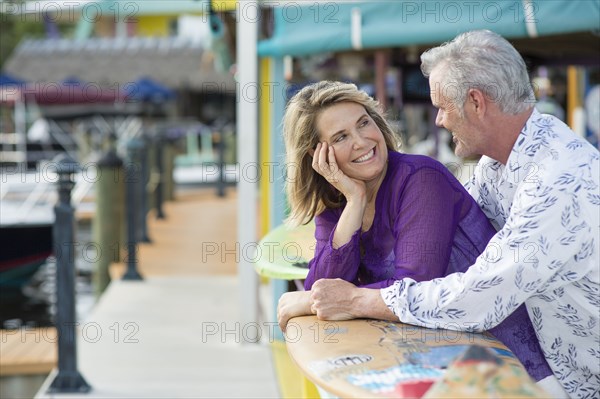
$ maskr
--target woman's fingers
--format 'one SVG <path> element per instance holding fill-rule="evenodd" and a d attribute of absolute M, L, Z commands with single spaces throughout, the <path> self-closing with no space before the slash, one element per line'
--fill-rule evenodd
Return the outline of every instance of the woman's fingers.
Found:
<path fill-rule="evenodd" d="M 330 172 L 329 170 L 329 166 L 327 162 L 327 143 L 318 143 L 316 147 L 314 152 L 312 166 L 315 171 L 324 177 L 329 181 L 329 176 Z"/>
<path fill-rule="evenodd" d="M 326 142 L 322 143 L 321 148 L 319 152 L 319 156 L 318 163 L 319 167 L 322 172 L 327 173 L 329 168 L 329 166 L 327 162 L 327 156 L 328 146 Z M 327 178 L 326 174 L 325 177 Z"/>
<path fill-rule="evenodd" d="M 339 182 L 339 169 L 336 162 L 333 147 L 324 142 L 322 143 L 318 143 L 315 149 L 313 157 L 312 166 L 315 171 L 324 177 L 329 182 L 333 184 Z"/>
<path fill-rule="evenodd" d="M 339 170 L 335 156 L 335 152 L 333 147 L 329 147 L 327 157 L 328 155 L 329 169 L 330 167 L 331 176 L 332 180 L 336 182 L 338 181 L 338 174 Z"/>
<path fill-rule="evenodd" d="M 318 161 L 321 148 L 321 143 L 318 143 L 314 150 L 313 157 L 312 166 L 315 171 L 319 172 Z"/>

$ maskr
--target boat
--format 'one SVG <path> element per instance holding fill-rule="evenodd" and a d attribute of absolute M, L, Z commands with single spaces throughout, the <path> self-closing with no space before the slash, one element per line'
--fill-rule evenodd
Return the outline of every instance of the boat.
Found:
<path fill-rule="evenodd" d="M 2 251 L 0 251 L 0 290 L 17 290 L 27 283 L 30 279 L 46 261 L 49 256 L 53 254 L 52 247 L 52 224 L 41 224 L 37 225 L 25 224 L 20 225 L 0 225 L 0 241 L 2 244 Z"/>
<path fill-rule="evenodd" d="M 21 288 L 40 267 L 53 252 L 52 230 L 54 222 L 54 216 L 53 205 L 56 199 L 56 191 L 50 178 L 42 179 L 39 172 L 31 171 L 22 171 L 17 173 L 12 170 L 0 170 L 1 185 L 0 190 L 0 290 L 16 290 Z"/>
<path fill-rule="evenodd" d="M 56 184 L 58 177 L 53 171 L 53 158 L 62 153 L 67 153 L 76 158 L 78 150 L 77 142 L 68 128 L 62 128 L 61 118 L 73 119 L 78 116 L 120 110 L 125 97 L 119 92 L 102 89 L 93 93 L 86 84 L 72 79 L 56 84 L 25 83 L 21 81 L 2 79 L 0 89 L 0 290 L 19 290 L 47 260 L 53 249 L 52 231 L 54 222 L 54 205 L 57 199 Z M 73 201 L 76 205 L 92 190 L 93 182 L 83 180 L 79 174 L 75 178 L 77 184 L 73 191 Z"/>

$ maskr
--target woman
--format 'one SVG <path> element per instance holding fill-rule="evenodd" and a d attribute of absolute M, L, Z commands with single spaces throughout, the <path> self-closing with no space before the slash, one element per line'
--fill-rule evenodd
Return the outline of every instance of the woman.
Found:
<path fill-rule="evenodd" d="M 429 157 L 397 153 L 398 144 L 389 125 L 378 109 L 378 103 L 353 85 L 336 82 L 322 82 L 305 87 L 290 100 L 284 118 L 284 131 L 288 168 L 287 190 L 291 213 L 289 220 L 291 224 L 306 223 L 315 218 L 317 244 L 305 285 L 308 291 L 314 282 L 322 278 L 340 278 L 362 287 L 381 288 L 407 276 L 419 282 L 466 270 L 475 260 L 496 232 L 473 199 L 444 166 Z M 541 350 L 524 306 L 490 332 L 514 352 L 534 379 L 539 380 L 551 374 Z M 279 323 L 283 330 L 290 318 L 311 313 L 310 291 L 285 293 L 280 299 L 278 310 Z"/>

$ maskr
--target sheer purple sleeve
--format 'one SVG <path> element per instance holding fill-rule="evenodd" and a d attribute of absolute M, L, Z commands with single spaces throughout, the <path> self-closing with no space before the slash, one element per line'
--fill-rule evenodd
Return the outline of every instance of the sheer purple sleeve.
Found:
<path fill-rule="evenodd" d="M 341 210 L 326 210 L 315 218 L 315 223 L 316 227 L 315 232 L 316 243 L 315 256 L 309 263 L 309 272 L 304 284 L 306 290 L 310 290 L 314 282 L 322 278 L 340 278 L 350 282 L 356 282 L 357 275 L 360 262 L 360 251 L 359 246 L 360 230 L 356 231 L 349 242 L 343 246 L 337 249 L 332 248 L 332 242 L 333 236 Z"/>
<path fill-rule="evenodd" d="M 392 203 L 389 209 L 393 232 L 396 239 L 394 250 L 395 259 L 393 276 L 385 280 L 365 285 L 370 288 L 382 288 L 390 286 L 397 280 L 409 277 L 417 281 L 422 281 L 444 276 L 448 267 L 454 235 L 460 220 L 460 212 L 465 200 L 466 192 L 458 187 L 453 187 L 450 177 L 441 171 L 434 168 L 425 167 L 417 170 L 408 178 L 402 187 L 393 187 Z"/>

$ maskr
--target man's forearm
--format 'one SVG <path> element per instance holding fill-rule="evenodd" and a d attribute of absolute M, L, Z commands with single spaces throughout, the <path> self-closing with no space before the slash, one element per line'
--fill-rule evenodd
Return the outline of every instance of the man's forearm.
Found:
<path fill-rule="evenodd" d="M 341 279 L 322 279 L 315 282 L 312 288 L 311 294 L 312 302 L 311 309 L 313 313 L 323 320 L 347 320 L 359 318 L 368 318 L 395 321 L 399 321 L 396 315 L 387 307 L 380 294 L 380 289 L 359 288 L 352 284 Z"/>
<path fill-rule="evenodd" d="M 398 317 L 388 308 L 380 294 L 380 289 L 364 288 L 358 288 L 356 301 L 357 307 L 355 310 L 358 318 L 369 318 L 381 320 L 398 321 Z"/>

